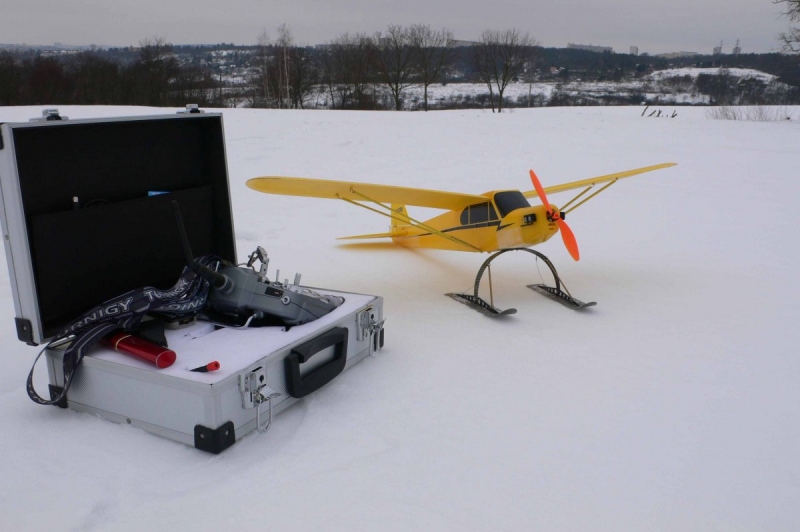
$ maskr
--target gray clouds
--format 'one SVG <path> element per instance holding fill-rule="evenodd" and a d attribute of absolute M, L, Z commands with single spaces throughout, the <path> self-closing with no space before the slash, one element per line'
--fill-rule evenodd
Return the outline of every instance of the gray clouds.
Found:
<path fill-rule="evenodd" d="M 390 24 L 424 23 L 453 30 L 457 39 L 478 40 L 482 30 L 516 28 L 528 32 L 544 46 L 563 47 L 569 42 L 610 46 L 620 53 L 633 44 L 642 52 L 655 53 L 681 51 L 708 53 L 723 39 L 728 52 L 739 37 L 745 52 L 765 52 L 779 50 L 778 34 L 789 26 L 788 21 L 780 17 L 780 8 L 767 0 L 708 0 L 701 2 L 686 0 L 607 0 L 601 3 L 585 0 L 546 1 L 540 0 L 510 0 L 445 2 L 430 0 L 269 0 L 191 0 L 125 0 L 3 0 L 0 10 L 0 42 L 38 44 L 91 44 L 121 46 L 134 45 L 148 37 L 162 37 L 175 44 L 232 42 L 238 44 L 254 44 L 262 29 L 274 36 L 278 25 L 286 22 L 299 44 L 314 44 L 326 42 L 343 33 L 371 33 L 384 30 Z"/>

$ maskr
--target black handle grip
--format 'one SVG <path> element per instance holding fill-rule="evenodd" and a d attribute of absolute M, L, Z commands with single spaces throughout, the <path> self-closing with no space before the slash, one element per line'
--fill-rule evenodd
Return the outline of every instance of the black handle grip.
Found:
<path fill-rule="evenodd" d="M 325 332 L 319 336 L 293 349 L 285 360 L 285 366 L 287 390 L 292 397 L 299 398 L 303 397 L 322 387 L 342 372 L 346 364 L 348 339 L 348 328 L 336 327 Z M 316 354 L 330 346 L 335 346 L 333 359 L 303 376 L 300 373 L 300 364 L 306 362 Z"/>

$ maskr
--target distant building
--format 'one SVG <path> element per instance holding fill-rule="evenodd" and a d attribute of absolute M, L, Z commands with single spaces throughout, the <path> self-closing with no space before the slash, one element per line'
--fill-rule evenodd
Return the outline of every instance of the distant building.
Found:
<path fill-rule="evenodd" d="M 639 53 L 638 46 L 630 46 L 630 55 L 638 56 Z"/>
<path fill-rule="evenodd" d="M 592 52 L 601 53 L 608 52 L 612 54 L 613 50 L 611 47 L 588 45 L 584 45 L 578 44 L 568 43 L 567 48 L 572 49 L 583 50 Z"/>
<path fill-rule="evenodd" d="M 720 41 L 720 42 L 719 46 L 713 48 L 713 55 L 721 55 L 722 53 L 723 41 Z"/>
<path fill-rule="evenodd" d="M 739 44 L 739 39 L 737 39 L 736 46 L 733 48 L 732 53 L 733 55 L 737 55 L 741 54 L 741 48 Z"/>

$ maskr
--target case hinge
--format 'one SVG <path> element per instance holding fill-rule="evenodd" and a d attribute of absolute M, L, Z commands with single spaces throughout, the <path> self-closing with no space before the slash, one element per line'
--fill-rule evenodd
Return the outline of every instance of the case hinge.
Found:
<path fill-rule="evenodd" d="M 29 119 L 29 122 L 41 122 L 60 121 L 64 121 L 68 120 L 68 117 L 60 115 L 58 109 L 49 108 L 47 109 L 42 109 L 42 118 L 33 118 Z"/>
<path fill-rule="evenodd" d="M 184 110 L 177 111 L 177 114 L 198 114 L 205 113 L 205 111 L 200 109 L 198 105 L 199 104 L 187 104 Z"/>

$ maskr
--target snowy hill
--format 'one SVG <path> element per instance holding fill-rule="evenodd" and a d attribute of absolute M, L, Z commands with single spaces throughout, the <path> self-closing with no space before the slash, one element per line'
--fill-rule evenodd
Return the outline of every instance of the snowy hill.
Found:
<path fill-rule="evenodd" d="M 684 108 L 671 120 L 643 119 L 639 106 L 521 109 L 499 115 L 475 110 L 425 113 L 223 110 L 237 246 L 241 259 L 258 244 L 267 248 L 275 266 L 288 273 L 300 271 L 306 284 L 385 296 L 386 348 L 281 414 L 267 433 L 249 435 L 218 457 L 86 414 L 35 405 L 25 396 L 25 380 L 37 350 L 17 341 L 8 273 L 0 271 L 0 336 L 4 350 L 4 370 L 0 376 L 0 411 L 5 427 L 0 436 L 0 530 L 211 531 L 253 527 L 295 531 L 414 530 L 794 530 L 800 522 L 800 456 L 798 285 L 794 277 L 800 266 L 796 232 L 799 225 L 798 121 L 754 122 L 708 120 L 704 108 Z M 263 195 L 244 187 L 246 179 L 264 174 L 353 180 L 476 193 L 505 188 L 531 189 L 527 170 L 534 167 L 545 186 L 672 160 L 679 166 L 622 181 L 569 216 L 583 256 L 573 263 L 557 237 L 537 248 L 553 260 L 574 296 L 599 303 L 584 313 L 572 312 L 524 287 L 540 279 L 531 258 L 508 253 L 493 263 L 494 302 L 519 313 L 494 321 L 442 295 L 470 289 L 484 255 L 341 245 L 336 236 L 385 231 L 385 219 L 341 202 Z M 60 112 L 72 118 L 175 112 L 171 109 L 66 107 Z M 0 121 L 26 121 L 42 108 L 0 108 Z M 46 388 L 46 371 L 39 367 L 35 386 Z M 572 197 L 565 192 L 549 199 L 562 204 Z"/>
<path fill-rule="evenodd" d="M 506 105 L 516 107 L 532 107 L 560 105 L 635 105 L 639 104 L 686 105 L 707 105 L 719 97 L 719 90 L 728 90 L 731 101 L 744 103 L 781 102 L 780 94 L 790 92 L 792 87 L 777 81 L 777 76 L 751 69 L 737 68 L 724 69 L 714 68 L 678 68 L 653 72 L 641 78 L 617 81 L 592 81 L 572 77 L 568 80 L 535 82 L 519 81 L 510 83 L 503 94 Z M 489 106 L 489 89 L 484 83 L 449 83 L 429 85 L 429 107 L 434 108 L 445 108 Z M 421 109 L 423 98 L 423 87 L 418 85 L 412 85 L 403 91 L 403 107 L 408 110 Z M 305 104 L 307 108 L 330 108 L 330 98 L 326 91 L 322 88 L 310 96 Z M 386 106 L 391 107 L 389 90 L 382 85 L 377 85 L 372 89 L 377 98 L 383 99 Z M 722 88 L 727 83 L 728 89 Z"/>
<path fill-rule="evenodd" d="M 666 79 L 687 76 L 695 80 L 700 75 L 720 75 L 720 68 L 680 68 L 676 69 L 670 69 L 655 71 L 646 77 L 651 80 L 662 80 Z M 756 79 L 766 83 L 774 81 L 778 77 L 754 69 L 736 68 L 729 68 L 722 71 L 730 76 L 741 79 Z"/>

